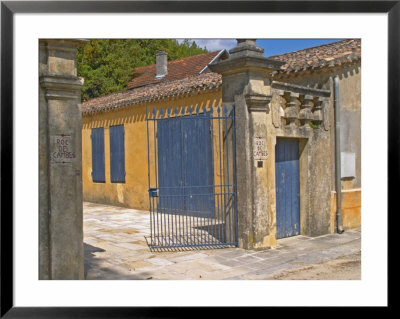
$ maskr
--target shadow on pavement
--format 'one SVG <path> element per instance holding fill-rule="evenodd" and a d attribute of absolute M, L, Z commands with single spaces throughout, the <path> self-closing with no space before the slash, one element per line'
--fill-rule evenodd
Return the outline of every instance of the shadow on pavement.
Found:
<path fill-rule="evenodd" d="M 85 258 L 84 267 L 84 277 L 86 280 L 88 271 L 92 268 L 97 261 L 94 254 L 96 252 L 105 252 L 105 250 L 101 248 L 90 245 L 86 243 L 84 243 L 84 260 Z"/>
<path fill-rule="evenodd" d="M 105 266 L 105 261 L 94 254 L 100 252 L 105 252 L 105 250 L 99 247 L 84 243 L 84 254 L 85 258 L 84 267 L 84 279 L 87 280 L 146 280 L 153 279 L 153 275 L 151 273 L 143 272 L 140 275 L 128 274 L 124 272 L 121 272 L 115 269 L 115 265 Z M 88 272 L 91 272 L 89 279 L 88 276 Z"/>

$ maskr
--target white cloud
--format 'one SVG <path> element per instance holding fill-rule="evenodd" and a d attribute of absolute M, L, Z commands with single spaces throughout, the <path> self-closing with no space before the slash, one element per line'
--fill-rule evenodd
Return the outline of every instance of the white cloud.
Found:
<path fill-rule="evenodd" d="M 234 39 L 190 39 L 191 41 L 195 41 L 199 47 L 203 48 L 207 48 L 208 51 L 215 51 L 224 49 L 228 50 L 236 46 L 236 40 Z M 181 43 L 183 42 L 183 39 L 178 39 L 178 42 Z"/>

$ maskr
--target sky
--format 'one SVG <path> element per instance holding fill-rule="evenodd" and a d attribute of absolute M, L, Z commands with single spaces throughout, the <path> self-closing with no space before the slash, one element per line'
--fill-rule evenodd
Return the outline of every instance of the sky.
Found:
<path fill-rule="evenodd" d="M 267 57 L 290 52 L 301 50 L 307 48 L 321 45 L 338 41 L 343 39 L 258 39 L 256 42 L 258 46 L 262 47 L 264 50 L 264 55 Z M 228 50 L 236 46 L 236 39 L 190 39 L 195 41 L 200 47 L 206 47 L 208 51 L 214 51 L 224 49 Z M 179 42 L 182 40 L 178 40 Z"/>

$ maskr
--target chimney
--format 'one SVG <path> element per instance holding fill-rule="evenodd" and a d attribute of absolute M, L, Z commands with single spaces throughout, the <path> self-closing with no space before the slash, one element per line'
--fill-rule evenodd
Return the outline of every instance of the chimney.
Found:
<path fill-rule="evenodd" d="M 159 79 L 164 77 L 168 74 L 167 65 L 168 62 L 167 57 L 167 52 L 163 51 L 158 51 L 156 54 L 156 78 Z"/>

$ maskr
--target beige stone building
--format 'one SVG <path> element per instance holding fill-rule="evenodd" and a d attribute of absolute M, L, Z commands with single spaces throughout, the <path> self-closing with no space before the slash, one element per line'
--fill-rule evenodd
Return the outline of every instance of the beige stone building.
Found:
<path fill-rule="evenodd" d="M 361 225 L 361 39 L 350 39 L 347 40 L 272 57 L 286 62 L 282 69 L 274 75 L 274 80 L 286 82 L 319 89 L 325 89 L 334 92 L 334 84 L 333 77 L 337 76 L 340 93 L 340 128 L 341 172 L 343 223 L 345 228 L 351 228 Z M 331 165 L 332 169 L 331 188 L 335 190 L 335 162 L 333 158 Z M 335 191 L 332 191 L 332 219 L 331 223 L 333 232 L 333 218 L 336 208 Z M 332 107 L 329 116 L 331 129 L 334 130 L 334 112 Z M 334 154 L 335 138 L 331 133 L 331 154 Z M 332 94 L 330 103 L 333 104 L 334 94 Z"/>

